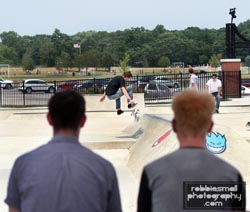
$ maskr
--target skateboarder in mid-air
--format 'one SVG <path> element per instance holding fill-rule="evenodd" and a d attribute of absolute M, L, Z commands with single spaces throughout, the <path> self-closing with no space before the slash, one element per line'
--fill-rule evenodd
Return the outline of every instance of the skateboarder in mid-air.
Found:
<path fill-rule="evenodd" d="M 126 82 L 132 77 L 132 73 L 129 71 L 125 71 L 123 74 L 123 76 L 117 76 L 112 79 L 109 83 L 103 95 L 101 96 L 100 101 L 102 102 L 104 101 L 106 96 L 111 100 L 116 100 L 116 105 L 117 115 L 120 115 L 125 111 L 121 110 L 121 102 L 120 97 L 124 95 L 127 99 L 128 103 L 128 107 L 129 109 L 134 107 L 136 104 L 133 100 L 133 91 L 132 86 L 125 86 Z"/>

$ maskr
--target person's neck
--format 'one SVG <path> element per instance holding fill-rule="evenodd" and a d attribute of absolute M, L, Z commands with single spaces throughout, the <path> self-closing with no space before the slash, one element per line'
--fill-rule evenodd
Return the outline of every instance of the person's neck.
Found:
<path fill-rule="evenodd" d="M 76 131 L 69 129 L 60 129 L 58 130 L 54 130 L 53 134 L 54 136 L 59 135 L 64 135 L 76 137 L 78 140 L 79 136 L 79 132 L 77 131 Z"/>
<path fill-rule="evenodd" d="M 205 136 L 198 136 L 192 137 L 182 136 L 178 136 L 178 139 L 180 144 L 180 148 L 192 147 L 199 148 L 204 148 L 205 150 Z"/>

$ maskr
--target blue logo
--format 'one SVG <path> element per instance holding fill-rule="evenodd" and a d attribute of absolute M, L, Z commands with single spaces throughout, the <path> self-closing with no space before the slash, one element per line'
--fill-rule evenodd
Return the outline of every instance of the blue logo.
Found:
<path fill-rule="evenodd" d="M 224 152 L 226 149 L 226 140 L 225 136 L 219 133 L 216 133 L 213 132 L 209 133 L 206 137 L 206 146 L 207 150 L 215 154 L 219 154 Z"/>

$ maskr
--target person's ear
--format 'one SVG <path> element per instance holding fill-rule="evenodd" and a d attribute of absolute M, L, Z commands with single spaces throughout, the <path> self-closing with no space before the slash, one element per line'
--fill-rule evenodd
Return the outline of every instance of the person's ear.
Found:
<path fill-rule="evenodd" d="M 46 118 L 47 116 L 47 120 L 50 126 L 53 126 L 53 122 L 52 121 L 51 116 L 48 112 Z"/>
<path fill-rule="evenodd" d="M 80 122 L 80 126 L 81 128 L 85 125 L 87 117 L 85 116 L 87 115 L 84 115 L 81 120 Z"/>
<path fill-rule="evenodd" d="M 175 131 L 173 132 L 177 132 L 176 124 L 176 120 L 174 118 L 171 123 L 172 125 L 172 129 Z"/>

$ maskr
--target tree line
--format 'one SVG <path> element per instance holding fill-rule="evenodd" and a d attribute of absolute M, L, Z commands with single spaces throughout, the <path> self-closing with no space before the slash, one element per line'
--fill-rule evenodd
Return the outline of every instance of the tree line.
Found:
<path fill-rule="evenodd" d="M 166 67 L 175 62 L 184 62 L 185 65 L 196 65 L 209 64 L 216 66 L 221 58 L 225 57 L 226 37 L 225 27 L 218 29 L 201 29 L 197 27 L 189 27 L 183 30 L 166 30 L 163 25 L 158 25 L 152 30 L 148 30 L 142 27 L 127 29 L 120 31 L 111 32 L 101 31 L 94 31 L 80 32 L 71 36 L 61 32 L 59 29 L 55 29 L 52 35 L 46 35 L 44 34 L 32 36 L 20 36 L 15 31 L 3 32 L 0 35 L 0 64 L 8 64 L 14 66 L 22 66 L 24 70 L 31 70 L 38 66 L 49 67 L 57 67 L 59 71 L 61 68 L 68 69 L 74 67 L 82 68 L 87 67 L 101 67 L 109 69 L 110 67 L 119 65 L 125 56 L 129 56 L 128 65 L 135 67 Z M 246 38 L 250 38 L 250 19 L 237 26 L 241 34 Z M 236 49 L 237 58 L 241 58 L 243 62 L 246 56 L 250 54 L 250 49 Z M 78 44 L 80 48 L 74 48 L 74 44 Z"/>

